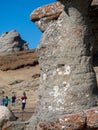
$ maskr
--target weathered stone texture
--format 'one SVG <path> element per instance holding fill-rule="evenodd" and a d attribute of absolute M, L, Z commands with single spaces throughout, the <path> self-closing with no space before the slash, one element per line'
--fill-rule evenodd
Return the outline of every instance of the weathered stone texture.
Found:
<path fill-rule="evenodd" d="M 87 121 L 87 127 L 90 128 L 94 128 L 92 129 L 97 128 L 98 128 L 98 112 L 96 108 L 92 108 L 94 109 L 87 110 L 86 113 L 87 118 L 86 123 Z"/>
<path fill-rule="evenodd" d="M 4 126 L 2 125 L 5 125 L 7 122 L 12 121 L 16 121 L 16 118 L 12 111 L 8 108 L 4 106 L 0 106 L 0 130 L 5 130 L 1 128 Z"/>
<path fill-rule="evenodd" d="M 39 8 L 33 11 L 30 16 L 31 20 L 36 23 L 36 24 L 41 31 L 44 32 L 50 24 L 54 23 L 58 18 L 60 14 L 64 11 L 64 7 L 60 1 L 59 1 L 57 2 L 56 2 L 52 4 L 45 6 Z M 90 19 L 90 20 L 92 24 L 91 25 L 93 29 L 93 31 L 95 35 L 96 40 L 95 42 L 94 49 L 94 53 L 95 55 L 98 51 L 98 2 L 97 0 L 93 0 L 92 4 L 92 8 L 91 6 L 89 11 Z"/>
<path fill-rule="evenodd" d="M 48 26 L 54 22 L 58 17 L 64 9 L 64 6 L 59 2 L 55 2 L 55 3 L 41 7 L 36 10 L 35 10 L 31 13 L 30 17 L 32 21 L 36 21 L 35 22 L 41 31 L 44 32 Z"/>
<path fill-rule="evenodd" d="M 16 119 L 15 115 L 14 115 L 10 109 L 4 106 L 0 106 L 0 122 L 2 120 L 15 121 Z"/>
<path fill-rule="evenodd" d="M 25 123 L 21 122 L 5 122 L 7 123 L 3 124 L 1 129 L 0 130 L 26 130 L 26 128 Z M 28 128 L 28 130 L 29 130 L 29 129 Z"/>
<path fill-rule="evenodd" d="M 37 125 L 33 130 L 98 130 L 98 107 L 96 107 L 94 108 L 83 111 L 79 113 L 68 114 L 62 117 L 58 116 L 60 117 L 57 119 L 55 117 L 50 121 L 44 121 L 46 120 L 38 122 Z M 33 126 L 28 128 L 30 129 L 31 130 L 32 130 Z"/>
<path fill-rule="evenodd" d="M 92 23 L 93 33 L 94 31 L 95 37 L 95 41 L 94 48 L 94 52 L 92 53 L 97 54 L 98 54 L 98 1 L 95 1 L 97 2 L 95 6 L 95 3 L 93 5 L 90 10 L 89 15 L 90 13 L 90 19 Z"/>
<path fill-rule="evenodd" d="M 96 106 L 96 99 L 97 87 L 96 76 L 93 69 L 92 58 L 92 52 L 94 41 L 95 40 L 92 32 L 91 25 L 88 18 L 88 5 L 89 7 L 91 1 L 89 0 L 84 1 L 78 0 L 74 0 L 76 1 L 64 1 L 60 3 L 60 4 L 64 5 L 60 8 L 64 7 L 62 11 L 58 17 L 58 19 L 45 28 L 42 38 L 39 45 L 37 49 L 39 58 L 39 62 L 41 70 L 41 77 L 39 89 L 39 99 L 37 112 L 36 116 L 37 118 L 35 122 L 45 121 L 47 122 L 55 117 L 57 119 L 59 119 L 66 114 L 80 112 L 82 111 L 90 108 Z M 31 122 L 34 120 L 32 116 Z M 41 128 L 37 129 L 40 130 L 44 130 Z M 61 127 L 57 129 L 61 129 Z M 46 16 L 45 14 L 42 15 Z"/>
<path fill-rule="evenodd" d="M 47 27 L 46 26 L 39 29 L 44 32 L 41 40 L 38 46 L 37 50 L 39 58 L 39 62 L 41 71 L 41 74 L 39 90 L 39 99 L 36 113 L 32 117 L 28 122 L 29 124 L 25 127 L 18 129 L 21 130 L 81 130 L 98 130 L 98 107 L 93 107 L 97 105 L 97 96 L 98 92 L 97 87 L 96 77 L 95 73 L 93 69 L 92 58 L 92 53 L 94 41 L 95 41 L 91 27 L 88 17 L 88 8 L 92 0 L 70 0 L 66 1 L 64 0 L 60 0 L 62 7 L 60 8 L 64 7 L 64 10 L 58 14 L 55 21 L 54 16 L 50 17 L 50 14 L 46 15 L 43 11 L 50 10 L 45 8 L 32 12 L 38 17 L 34 20 L 42 19 L 45 23 L 48 19 L 49 23 Z M 53 22 L 50 23 L 51 17 Z M 43 19 L 45 15 L 46 21 Z M 7 127 L 6 125 L 5 130 L 8 130 Z M 40 11 L 42 11 L 42 15 L 41 16 Z M 9 130 L 13 130 L 12 128 Z M 50 4 L 49 7 L 50 9 Z M 32 16 L 33 18 L 33 13 Z"/>
<path fill-rule="evenodd" d="M 56 22 L 48 27 L 44 33 L 38 48 L 39 61 L 42 72 L 41 73 L 41 82 L 39 95 L 40 99 L 40 110 L 42 107 L 42 109 L 41 113 L 46 112 L 49 117 L 49 112 L 54 112 L 52 114 L 59 111 L 60 112 L 70 113 L 76 111 L 89 108 L 95 105 L 95 97 L 93 93 L 94 89 L 94 85 L 96 89 L 96 78 L 93 70 L 91 53 L 92 54 L 93 41 L 94 39 L 93 34 L 91 31 L 88 23 L 89 23 L 83 9 L 82 16 L 81 13 L 76 9 L 80 7 L 77 7 L 77 5 L 74 9 L 73 7 L 68 8 L 67 9 L 65 5 L 66 10 L 61 14 Z M 45 48 L 41 51 L 40 48 Z M 83 3 L 82 7 L 85 4 Z M 83 15 L 85 16 L 83 19 Z M 42 118 L 44 118 L 43 116 L 42 114 Z M 68 10 L 68 12 L 65 11 Z M 74 5 L 69 5 L 72 6 Z M 44 90 L 44 95 L 43 93 Z"/>
<path fill-rule="evenodd" d="M 26 41 L 22 40 L 19 34 L 19 33 L 14 30 L 11 30 L 13 31 L 3 33 L 0 38 L 0 54 L 6 55 L 4 54 L 10 54 L 18 52 L 22 50 L 27 50 L 28 49 L 28 45 Z"/>
<path fill-rule="evenodd" d="M 50 4 L 39 8 L 35 10 L 32 12 L 30 17 L 32 21 L 36 21 L 42 19 L 40 18 L 44 18 L 46 19 L 44 20 L 49 19 L 57 18 L 64 9 L 64 7 L 60 2 L 57 2 Z"/>

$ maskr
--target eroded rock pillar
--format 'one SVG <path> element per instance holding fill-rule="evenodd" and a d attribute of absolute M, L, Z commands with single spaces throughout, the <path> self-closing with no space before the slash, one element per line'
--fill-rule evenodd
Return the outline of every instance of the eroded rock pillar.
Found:
<path fill-rule="evenodd" d="M 87 15 L 88 11 L 88 7 L 90 6 L 91 2 L 91 0 L 62 0 L 61 3 L 64 7 L 64 9 L 57 19 L 53 23 L 48 26 L 44 32 L 39 45 L 38 46 L 37 50 L 39 57 L 39 62 L 41 70 L 41 76 L 39 90 L 39 99 L 37 112 L 36 117 L 37 115 L 38 120 L 49 120 L 55 118 L 59 118 L 68 113 L 72 113 L 81 111 L 92 107 L 96 105 L 96 98 L 97 86 L 95 73 L 93 69 L 92 60 L 92 50 L 94 42 L 94 38 L 89 22 Z"/>

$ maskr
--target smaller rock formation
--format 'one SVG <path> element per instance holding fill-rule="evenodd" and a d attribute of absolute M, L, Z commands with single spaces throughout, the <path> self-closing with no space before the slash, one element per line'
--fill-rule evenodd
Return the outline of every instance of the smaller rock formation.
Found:
<path fill-rule="evenodd" d="M 9 121 L 15 121 L 16 119 L 16 117 L 15 116 L 9 108 L 4 106 L 0 106 L 0 128 L 8 122 Z M 2 129 L 0 129 L 0 130 L 1 130 Z"/>
<path fill-rule="evenodd" d="M 0 122 L 2 120 L 15 121 L 16 119 L 16 117 L 15 116 L 9 108 L 4 106 L 0 106 Z"/>
<path fill-rule="evenodd" d="M 17 31 L 13 30 L 12 31 L 3 33 L 0 38 L 0 54 L 10 54 L 18 52 L 22 50 L 27 50 L 28 49 L 28 45 L 26 41 L 22 40 L 20 35 Z"/>

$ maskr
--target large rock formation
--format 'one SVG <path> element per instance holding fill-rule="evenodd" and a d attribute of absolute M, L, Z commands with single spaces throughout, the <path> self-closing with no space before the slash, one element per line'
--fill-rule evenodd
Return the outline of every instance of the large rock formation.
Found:
<path fill-rule="evenodd" d="M 43 7 L 41 7 L 35 10 L 31 13 L 30 17 L 33 22 L 35 22 L 35 23 L 42 32 L 44 32 L 47 28 L 50 25 L 56 21 L 61 13 L 64 11 L 64 5 L 61 5 L 63 4 L 59 1 L 52 4 L 48 5 L 47 5 Z M 98 52 L 98 2 L 97 0 L 93 0 L 92 5 L 89 9 L 89 14 L 92 28 L 95 35 L 95 39 L 94 50 L 94 54 L 97 54 Z"/>
<path fill-rule="evenodd" d="M 91 0 L 84 0 L 86 1 L 78 0 L 62 0 L 62 1 L 40 8 L 36 12 L 36 9 L 31 15 L 31 19 L 35 21 L 38 25 L 42 32 L 44 32 L 40 43 L 37 49 L 38 50 L 39 60 L 41 71 L 41 82 L 39 88 L 39 100 L 37 110 L 36 112 L 28 122 L 20 123 L 13 123 L 4 125 L 3 128 L 5 130 L 45 130 L 85 130 L 91 129 L 96 130 L 98 129 L 98 107 L 93 107 L 97 105 L 96 102 L 97 86 L 95 73 L 93 69 L 92 58 L 92 52 L 94 40 L 95 40 L 92 32 L 88 17 L 88 8 L 91 3 Z M 60 13 L 58 12 L 60 7 Z M 57 16 L 56 13 L 57 10 Z M 46 19 L 46 24 L 45 22 Z"/>
<path fill-rule="evenodd" d="M 10 54 L 18 52 L 22 50 L 27 50 L 28 49 L 28 45 L 26 41 L 22 40 L 19 33 L 14 30 L 11 30 L 13 31 L 3 33 L 0 38 L 0 54 Z"/>
<path fill-rule="evenodd" d="M 64 8 L 62 12 L 59 16 L 57 20 L 53 19 L 53 23 L 49 21 L 48 26 L 43 29 L 44 33 L 37 49 L 38 50 L 40 69 L 41 67 L 41 81 L 39 89 L 39 99 L 37 113 L 36 115 L 37 123 L 41 121 L 43 122 L 46 121 L 51 121 L 55 116 L 55 119 L 63 119 L 64 115 L 66 114 L 79 112 L 92 107 L 96 106 L 97 90 L 97 86 L 96 77 L 95 73 L 93 69 L 92 58 L 92 51 L 95 39 L 94 40 L 94 36 L 92 32 L 91 25 L 88 18 L 88 8 L 89 8 L 92 1 L 93 0 L 88 0 L 84 1 L 80 0 L 67 0 L 69 1 L 62 0 L 59 4 L 61 4 L 63 8 Z M 41 8 L 34 12 L 34 15 L 39 14 L 41 14 L 38 12 L 44 12 L 43 14 L 38 17 L 42 20 L 40 20 L 40 24 L 44 19 L 51 18 L 49 17 L 53 15 L 53 10 L 57 10 L 57 6 L 53 6 L 58 4 L 58 3 L 47 6 L 50 12 L 50 14 L 47 10 L 47 8 Z M 31 122 L 35 121 L 35 117 L 32 117 Z M 35 17 L 32 12 L 31 19 Z M 34 125 L 33 127 L 30 129 L 34 129 Z M 49 9 L 49 8 L 49 7 L 53 9 Z M 38 127 L 36 128 L 39 130 Z"/>

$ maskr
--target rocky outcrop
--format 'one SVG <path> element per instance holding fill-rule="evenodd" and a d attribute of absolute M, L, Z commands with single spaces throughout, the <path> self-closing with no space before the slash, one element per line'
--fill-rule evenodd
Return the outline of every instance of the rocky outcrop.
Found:
<path fill-rule="evenodd" d="M 92 3 L 92 5 L 89 12 L 90 19 L 92 23 L 92 27 L 95 37 L 94 52 L 93 50 L 94 55 L 98 55 L 98 1 L 96 0 L 94 0 Z"/>
<path fill-rule="evenodd" d="M 37 126 L 34 130 L 97 130 L 98 126 L 98 107 L 97 107 L 83 111 L 79 113 L 68 114 L 63 116 L 63 118 L 61 117 L 58 119 L 57 119 L 54 117 L 55 118 L 50 121 L 52 122 L 46 121 L 42 121 L 38 122 Z M 29 122 L 24 122 L 26 123 L 20 122 L 21 123 L 17 122 L 7 122 L 7 123 L 2 125 L 2 130 L 18 130 L 16 129 L 21 130 L 33 130 L 32 127 L 32 125 L 30 129 Z M 33 123 L 32 124 L 33 126 Z"/>
<path fill-rule="evenodd" d="M 61 4 L 64 9 L 61 13 L 56 16 L 56 19 L 50 22 L 51 16 L 48 11 L 49 16 L 44 13 L 40 14 L 41 8 L 37 13 L 43 18 L 49 21 L 48 26 L 42 27 L 43 35 L 40 43 L 38 46 L 37 51 L 38 53 L 41 72 L 40 84 L 38 92 L 39 96 L 39 99 L 36 113 L 32 117 L 29 121 L 22 123 L 20 122 L 7 124 L 2 127 L 2 129 L 7 130 L 21 130 L 81 130 L 92 130 L 90 129 L 97 130 L 98 128 L 98 120 L 97 122 L 98 117 L 97 112 L 98 114 L 98 107 L 94 106 L 98 105 L 97 100 L 97 86 L 95 73 L 93 69 L 92 58 L 92 52 L 94 40 L 95 40 L 92 31 L 88 18 L 88 8 L 91 3 L 91 0 L 84 0 L 86 1 L 78 0 L 74 0 L 76 1 L 70 0 L 71 1 L 60 0 L 59 4 Z M 45 6 L 45 10 L 47 11 L 49 10 Z M 38 20 L 36 17 L 35 21 Z M 51 5 L 54 7 L 54 4 Z M 33 13 L 32 16 L 33 18 Z M 44 17 L 45 14 L 45 18 Z"/>
<path fill-rule="evenodd" d="M 4 106 L 0 106 L 0 121 L 6 120 L 9 121 L 15 121 L 16 119 L 16 117 L 15 116 L 9 108 Z"/>
<path fill-rule="evenodd" d="M 3 55 L 8 54 L 10 54 L 18 52 L 22 50 L 27 50 L 28 49 L 28 45 L 26 41 L 22 40 L 20 34 L 14 30 L 11 30 L 13 31 L 3 33 L 0 38 L 0 54 L 5 54 Z"/>
<path fill-rule="evenodd" d="M 61 117 L 58 118 L 60 119 L 55 119 L 55 116 L 54 119 L 51 120 L 51 122 L 47 121 L 42 122 L 44 121 L 42 121 L 38 123 L 38 127 L 33 130 L 97 130 L 98 126 L 98 107 L 90 109 L 89 109 L 85 111 L 83 111 L 79 113 L 68 114 L 63 116 L 63 118 Z"/>
<path fill-rule="evenodd" d="M 47 29 L 47 27 L 56 21 L 60 15 L 64 10 L 64 6 L 62 5 L 61 1 L 57 1 L 59 2 L 56 2 L 52 4 L 47 5 L 39 8 L 35 10 L 31 13 L 30 17 L 33 22 L 35 22 L 39 29 L 43 32 Z M 93 0 L 92 5 L 89 10 L 89 13 L 91 24 L 92 22 L 91 26 L 92 26 L 95 37 L 95 42 L 94 49 L 93 53 L 96 54 L 98 53 L 98 2 L 97 0 Z"/>
<path fill-rule="evenodd" d="M 81 0 L 77 0 L 73 1 L 73 0 L 68 1 L 62 0 L 60 4 L 62 4 L 62 8 L 64 5 L 64 9 L 55 21 L 49 25 L 45 29 L 41 40 L 39 45 L 37 49 L 39 58 L 39 62 L 41 70 L 41 79 L 39 89 L 39 100 L 38 104 L 37 113 L 31 120 L 31 124 L 35 122 L 35 126 L 31 125 L 32 129 L 36 130 L 35 129 L 36 126 L 38 130 L 43 129 L 38 126 L 39 122 L 50 122 L 53 120 L 63 120 L 65 115 L 68 114 L 80 112 L 90 108 L 96 106 L 97 96 L 97 86 L 96 77 L 95 73 L 93 69 L 92 58 L 92 51 L 95 39 L 94 40 L 94 36 L 92 32 L 91 25 L 88 18 L 88 9 L 92 1 L 90 0 L 83 1 Z M 45 15 L 46 20 L 49 19 L 47 11 L 40 17 L 43 19 Z M 59 129 L 64 129 L 62 124 Z M 42 10 L 46 9 L 47 8 L 43 7 Z M 42 9 L 38 9 L 37 12 L 40 10 Z M 35 10 L 34 15 L 36 14 Z M 32 16 L 33 18 L 33 13 Z"/>
<path fill-rule="evenodd" d="M 4 124 L 5 125 L 7 122 L 12 121 L 16 121 L 16 118 L 12 111 L 7 107 L 3 106 L 0 106 L 0 128 L 2 128 Z M 0 129 L 0 130 L 1 130 L 2 129 Z"/>

